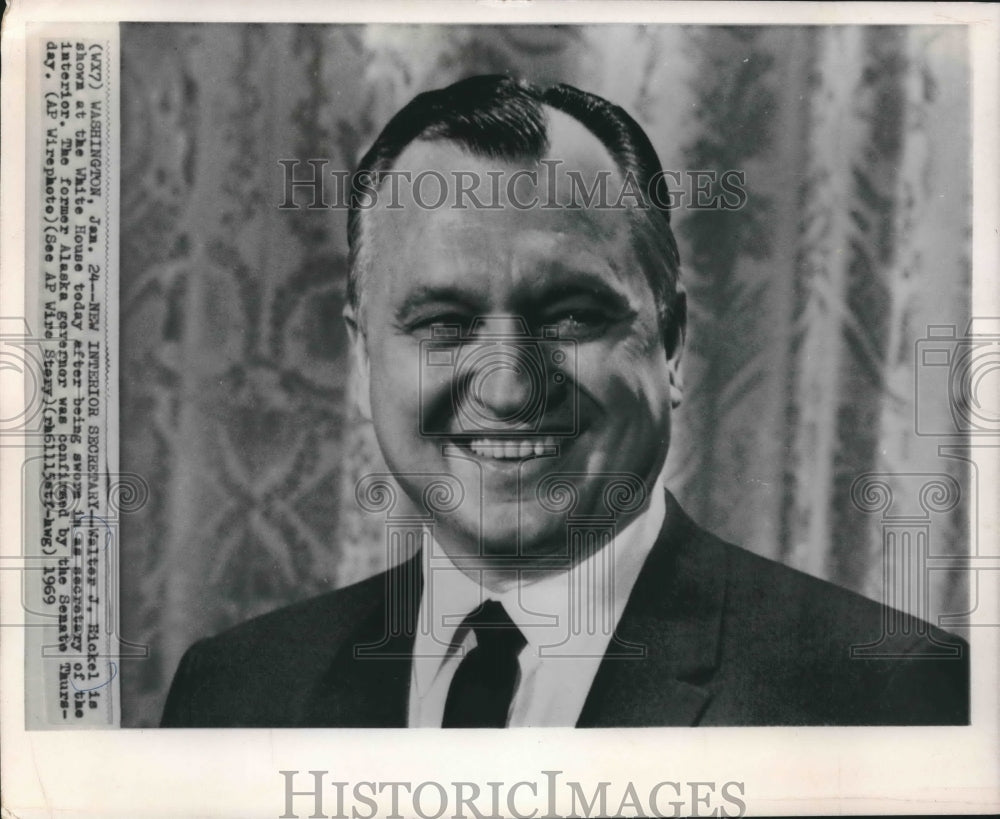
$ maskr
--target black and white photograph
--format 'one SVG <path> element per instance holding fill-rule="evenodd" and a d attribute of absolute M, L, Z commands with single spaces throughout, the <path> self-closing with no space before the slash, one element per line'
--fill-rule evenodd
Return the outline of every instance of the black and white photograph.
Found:
<path fill-rule="evenodd" d="M 122 26 L 121 467 L 150 484 L 148 504 L 122 519 L 122 637 L 150 647 L 149 657 L 121 661 L 124 724 L 188 727 L 569 727 L 573 726 L 963 724 L 968 722 L 967 572 L 944 573 L 927 592 L 900 577 L 898 600 L 882 600 L 884 562 L 917 556 L 917 539 L 889 555 L 875 496 L 885 491 L 923 516 L 937 553 L 967 554 L 967 462 L 943 458 L 912 430 L 920 377 L 913 356 L 929 325 L 949 322 L 963 337 L 970 323 L 968 65 L 964 31 L 923 27 L 727 27 L 199 26 L 139 24 Z M 923 396 L 931 432 L 956 430 L 943 392 Z M 952 631 L 928 626 L 943 613 Z"/>
<path fill-rule="evenodd" d="M 260 16 L 123 14 L 78 29 L 24 26 L 25 228 L 20 253 L 22 312 L 5 307 L 2 340 L 23 374 L 21 414 L 4 411 L 5 477 L 20 487 L 20 543 L 5 542 L 6 624 L 24 638 L 3 660 L 25 688 L 14 717 L 32 743 L 106 736 L 168 749 L 185 782 L 199 782 L 195 759 L 210 754 L 218 791 L 176 793 L 183 815 L 238 815 L 252 792 L 261 816 L 615 816 L 854 812 L 872 800 L 875 812 L 990 811 L 1000 788 L 982 786 L 981 762 L 996 744 L 996 630 L 1000 623 L 994 488 L 1000 426 L 1000 312 L 994 284 L 996 193 L 981 193 L 995 169 L 982 160 L 983 30 L 996 42 L 997 18 L 980 3 L 955 6 L 987 22 L 889 14 L 810 20 L 825 3 L 710 18 L 688 3 L 677 13 L 543 19 L 495 10 L 418 19 L 376 2 L 381 14 Z M 752 768 L 811 764 L 817 773 L 754 789 Z M 900 754 L 934 775 L 920 785 L 875 772 Z M 622 748 L 615 774 L 596 760 Z M 216 771 L 227 757 L 246 773 Z"/>

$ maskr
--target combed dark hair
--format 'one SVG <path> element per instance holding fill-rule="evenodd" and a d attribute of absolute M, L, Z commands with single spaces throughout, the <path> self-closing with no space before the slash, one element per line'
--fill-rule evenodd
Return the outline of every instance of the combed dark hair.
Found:
<path fill-rule="evenodd" d="M 641 126 L 621 108 L 600 97 L 563 83 L 544 88 L 502 75 L 484 75 L 464 79 L 445 88 L 419 94 L 392 117 L 358 165 L 354 178 L 372 180 L 376 189 L 382 174 L 390 169 L 407 146 L 417 140 L 454 142 L 476 156 L 508 161 L 539 160 L 549 147 L 544 105 L 571 116 L 593 133 L 616 161 L 619 171 L 634 178 L 646 203 L 645 212 L 654 223 L 655 259 L 640 253 L 666 329 L 672 326 L 680 259 L 667 208 L 656 205 L 670 201 L 659 158 Z M 348 216 L 348 238 L 350 254 L 347 300 L 355 307 L 359 304 L 362 248 L 360 193 L 355 185 Z"/>

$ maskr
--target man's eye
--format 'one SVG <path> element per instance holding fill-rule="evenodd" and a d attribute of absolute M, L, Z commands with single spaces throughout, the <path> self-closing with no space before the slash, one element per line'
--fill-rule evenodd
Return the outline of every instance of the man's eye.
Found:
<path fill-rule="evenodd" d="M 602 311 L 590 309 L 577 309 L 579 310 L 566 311 L 554 317 L 549 323 L 555 325 L 561 338 L 586 338 L 595 336 L 603 332 L 608 323 L 608 318 Z"/>
<path fill-rule="evenodd" d="M 422 335 L 448 338 L 447 337 L 463 338 L 467 336 L 469 331 L 469 321 L 466 316 L 454 313 L 447 313 L 424 317 L 412 323 L 409 328 L 412 332 Z"/>

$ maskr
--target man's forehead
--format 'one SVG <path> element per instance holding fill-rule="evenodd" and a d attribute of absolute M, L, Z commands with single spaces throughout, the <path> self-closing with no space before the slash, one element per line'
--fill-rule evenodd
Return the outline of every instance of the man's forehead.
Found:
<path fill-rule="evenodd" d="M 383 179 L 376 205 L 366 218 L 371 226 L 368 254 L 374 268 L 401 274 L 376 277 L 378 290 L 402 292 L 414 287 L 454 281 L 459 270 L 464 284 L 480 282 L 474 286 L 517 284 L 544 273 L 546 279 L 561 280 L 570 271 L 614 280 L 631 268 L 638 275 L 633 246 L 633 224 L 624 207 L 565 206 L 593 188 L 596 179 L 603 178 L 609 200 L 614 203 L 624 179 L 608 149 L 587 128 L 565 113 L 548 109 L 549 150 L 536 160 L 508 160 L 474 155 L 460 145 L 448 140 L 417 141 L 406 148 L 393 168 L 402 174 L 394 194 Z M 465 188 L 460 207 L 455 207 L 458 184 Z M 444 201 L 435 205 L 441 185 L 448 186 Z M 527 182 L 511 194 L 508 183 Z"/>
<path fill-rule="evenodd" d="M 498 194 L 506 206 L 512 189 L 519 203 L 524 203 L 536 194 L 544 205 L 548 195 L 556 202 L 560 190 L 565 201 L 566 189 L 572 184 L 578 192 L 582 186 L 589 191 L 602 177 L 609 190 L 619 190 L 624 179 L 613 156 L 593 133 L 573 117 L 544 105 L 548 146 L 544 154 L 536 159 L 500 159 L 474 154 L 462 145 L 447 139 L 417 140 L 408 145 L 393 164 L 393 170 L 414 177 L 430 172 L 442 175 L 449 188 L 449 200 L 454 201 L 458 186 L 465 186 L 467 199 L 474 193 L 481 201 L 488 194 Z M 425 191 L 418 194 L 423 201 L 437 197 L 437 186 L 427 181 Z M 405 207 L 414 192 L 410 185 L 400 185 L 400 201 Z M 548 187 L 554 172 L 558 191 L 550 191 Z M 524 170 L 536 174 L 537 182 L 524 176 Z M 576 177 L 571 184 L 568 173 Z"/>

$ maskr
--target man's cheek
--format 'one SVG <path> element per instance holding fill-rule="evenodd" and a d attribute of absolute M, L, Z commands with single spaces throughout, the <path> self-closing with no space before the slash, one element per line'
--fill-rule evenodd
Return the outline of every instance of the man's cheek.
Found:
<path fill-rule="evenodd" d="M 405 396 L 419 392 L 420 377 L 419 358 L 409 348 L 397 349 L 389 348 L 380 352 L 378 358 L 373 358 L 371 366 L 371 379 L 382 397 L 400 402 Z"/>
<path fill-rule="evenodd" d="M 650 411 L 653 416 L 659 415 L 660 409 L 669 400 L 670 365 L 664 349 L 661 344 L 648 348 L 624 344 L 612 366 L 608 367 L 612 381 L 611 389 L 631 398 Z"/>
<path fill-rule="evenodd" d="M 625 407 L 631 408 L 638 398 L 645 392 L 644 363 L 627 354 L 620 348 L 609 350 L 598 347 L 584 355 L 579 356 L 575 374 L 574 387 L 581 397 L 588 397 L 606 409 L 614 408 L 615 414 L 621 414 Z"/>

